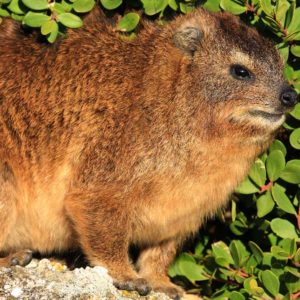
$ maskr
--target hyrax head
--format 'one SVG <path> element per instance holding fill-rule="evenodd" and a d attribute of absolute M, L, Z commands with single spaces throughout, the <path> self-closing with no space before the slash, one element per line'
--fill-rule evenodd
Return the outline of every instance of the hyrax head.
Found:
<path fill-rule="evenodd" d="M 212 14 L 200 9 L 192 15 L 180 19 L 174 28 L 173 42 L 182 54 L 188 61 L 188 67 L 185 76 L 190 83 L 187 98 L 194 102 L 200 99 L 198 109 L 200 119 L 210 123 L 209 128 L 213 129 L 214 133 L 223 134 L 227 133 L 241 135 L 253 138 L 255 142 L 268 137 L 284 122 L 286 113 L 297 103 L 297 94 L 285 81 L 283 77 L 283 62 L 273 44 L 253 29 L 243 24 L 238 18 L 226 13 Z"/>

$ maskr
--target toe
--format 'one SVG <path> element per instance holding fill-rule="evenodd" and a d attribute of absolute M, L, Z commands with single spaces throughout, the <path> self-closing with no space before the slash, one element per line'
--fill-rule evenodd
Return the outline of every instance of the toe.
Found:
<path fill-rule="evenodd" d="M 151 288 L 150 286 L 146 280 L 142 278 L 136 278 L 132 279 L 120 280 L 114 281 L 114 283 L 115 287 L 121 290 L 134 291 L 136 291 L 142 296 L 148 295 L 151 290 Z"/>
<path fill-rule="evenodd" d="M 11 266 L 17 266 L 15 265 L 25 266 L 29 264 L 32 259 L 33 254 L 34 253 L 30 250 L 25 249 L 27 250 L 22 250 L 12 254 L 9 256 L 11 257 L 10 262 Z"/>

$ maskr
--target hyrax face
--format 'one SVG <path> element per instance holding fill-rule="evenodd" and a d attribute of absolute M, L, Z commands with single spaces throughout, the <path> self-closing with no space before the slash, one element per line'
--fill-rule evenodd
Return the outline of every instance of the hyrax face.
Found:
<path fill-rule="evenodd" d="M 226 131 L 232 134 L 247 131 L 255 141 L 263 136 L 267 136 L 279 127 L 284 121 L 286 112 L 297 103 L 297 94 L 288 86 L 283 77 L 283 63 L 273 44 L 255 31 L 241 23 L 237 17 L 224 13 L 207 17 L 207 13 L 200 11 L 189 20 L 183 23 L 174 36 L 175 44 L 185 52 L 193 57 L 193 63 L 190 69 L 190 78 L 191 82 L 190 99 L 202 98 L 205 111 L 211 106 L 211 115 L 208 119 L 213 121 L 210 126 L 215 134 L 216 130 L 221 134 Z"/>

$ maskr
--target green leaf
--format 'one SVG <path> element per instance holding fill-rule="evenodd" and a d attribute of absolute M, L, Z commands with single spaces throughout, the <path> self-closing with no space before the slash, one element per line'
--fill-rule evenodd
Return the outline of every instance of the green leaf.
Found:
<path fill-rule="evenodd" d="M 290 114 L 295 118 L 295 119 L 300 120 L 300 103 L 297 103 L 294 108 L 291 112 Z"/>
<path fill-rule="evenodd" d="M 249 258 L 244 266 L 244 268 L 247 274 L 251 275 L 256 273 L 256 268 L 258 264 L 258 263 L 254 255 L 251 255 L 250 258 Z"/>
<path fill-rule="evenodd" d="M 57 27 L 57 23 L 53 20 L 48 20 L 48 21 L 42 24 L 41 29 L 41 33 L 44 35 L 46 35 L 52 32 L 55 28 L 56 25 Z"/>
<path fill-rule="evenodd" d="M 77 16 L 71 13 L 64 13 L 59 15 L 58 14 L 57 20 L 65 26 L 71 28 L 78 28 L 82 26 L 83 24 L 82 20 Z"/>
<path fill-rule="evenodd" d="M 118 28 L 119 31 L 128 32 L 129 32 L 135 29 L 139 22 L 140 18 L 140 16 L 136 13 L 129 13 L 122 17 L 122 18 L 119 23 L 117 28 Z"/>
<path fill-rule="evenodd" d="M 297 247 L 295 239 L 291 239 L 287 238 L 281 241 L 280 240 L 279 246 L 287 252 L 290 258 L 291 258 L 295 255 L 297 248 Z"/>
<path fill-rule="evenodd" d="M 249 246 L 258 264 L 262 261 L 264 254 L 260 247 L 255 243 L 253 241 L 249 241 Z"/>
<path fill-rule="evenodd" d="M 292 54 L 297 57 L 300 57 L 300 45 L 292 45 L 290 49 Z"/>
<path fill-rule="evenodd" d="M 194 256 L 198 257 L 198 258 L 203 256 L 203 252 L 208 243 L 209 239 L 208 240 L 208 236 L 204 236 L 203 239 L 203 241 L 201 241 L 198 243 L 197 244 L 194 251 L 195 255 Z"/>
<path fill-rule="evenodd" d="M 234 292 L 231 292 L 229 299 L 232 300 L 245 300 L 245 298 L 242 293 L 236 291 L 232 291 Z"/>
<path fill-rule="evenodd" d="M 177 11 L 178 7 L 178 5 L 176 1 L 177 0 L 168 0 L 168 4 L 170 8 L 171 7 L 174 11 Z"/>
<path fill-rule="evenodd" d="M 168 0 L 141 0 L 141 1 L 143 4 L 145 12 L 147 15 L 151 16 L 161 12 L 168 6 Z"/>
<path fill-rule="evenodd" d="M 221 8 L 227 11 L 233 13 L 231 14 L 239 15 L 247 11 L 247 9 L 244 2 L 235 0 L 221 0 L 220 3 Z"/>
<path fill-rule="evenodd" d="M 194 283 L 197 281 L 204 281 L 209 279 L 208 277 L 204 275 L 204 267 L 199 265 L 194 262 L 183 260 L 179 260 L 178 263 L 178 269 L 180 270 L 180 274 L 183 276 L 184 276 L 190 281 L 193 283 Z"/>
<path fill-rule="evenodd" d="M 23 10 L 20 8 L 19 4 L 19 0 L 12 0 L 8 6 L 8 9 L 12 12 L 16 14 L 24 14 Z"/>
<path fill-rule="evenodd" d="M 233 199 L 231 202 L 231 217 L 232 221 L 235 221 L 236 217 L 236 203 Z"/>
<path fill-rule="evenodd" d="M 269 149 L 270 154 L 273 151 L 278 150 L 282 152 L 285 157 L 287 152 L 285 145 L 281 142 L 282 141 L 276 139 L 271 145 Z"/>
<path fill-rule="evenodd" d="M 223 266 L 229 266 L 229 264 L 233 264 L 234 262 L 230 253 L 229 247 L 223 242 L 221 241 L 217 242 L 212 244 L 212 250 L 215 257 L 215 259 L 223 258 L 222 259 L 224 260 L 219 260 L 215 262 L 219 263 L 218 262 Z"/>
<path fill-rule="evenodd" d="M 267 172 L 269 179 L 273 182 L 279 178 L 281 173 L 285 167 L 285 158 L 283 154 L 280 150 L 273 150 L 269 155 L 266 161 L 266 166 Z"/>
<path fill-rule="evenodd" d="M 292 19 L 289 26 L 288 25 L 287 31 L 289 35 L 290 35 L 296 32 L 300 31 L 300 21 L 299 23 L 300 15 L 300 7 L 299 7 L 294 10 L 294 11 Z"/>
<path fill-rule="evenodd" d="M 122 4 L 122 0 L 100 0 L 100 1 L 104 8 L 109 9 L 107 10 L 112 10 L 117 8 L 118 7 Z"/>
<path fill-rule="evenodd" d="M 263 265 L 261 266 L 267 267 L 268 267 L 268 268 L 272 266 L 273 255 L 269 252 L 264 252 L 264 256 L 261 264 Z"/>
<path fill-rule="evenodd" d="M 93 0 L 76 0 L 73 5 L 74 10 L 79 13 L 84 13 L 88 12 L 92 10 L 95 4 L 95 1 Z"/>
<path fill-rule="evenodd" d="M 203 5 L 204 8 L 210 11 L 215 12 L 219 12 L 221 10 L 220 7 L 220 0 L 207 0 Z"/>
<path fill-rule="evenodd" d="M 47 0 L 22 0 L 23 4 L 27 7 L 33 10 L 44 10 L 49 8 L 49 4 Z"/>
<path fill-rule="evenodd" d="M 293 17 L 293 15 L 295 8 L 295 1 L 293 4 L 292 2 L 289 8 L 286 13 L 285 20 L 284 28 L 288 28 Z"/>
<path fill-rule="evenodd" d="M 294 256 L 294 261 L 298 264 L 300 264 L 300 247 L 296 252 Z"/>
<path fill-rule="evenodd" d="M 263 295 L 264 291 L 261 287 L 259 287 L 257 282 L 255 278 L 250 277 L 250 278 L 245 279 L 243 285 L 246 291 L 251 295 L 258 296 L 258 297 Z"/>
<path fill-rule="evenodd" d="M 277 45 L 277 49 L 278 49 L 285 62 L 287 62 L 289 57 L 289 52 L 290 48 L 288 44 L 284 42 L 282 43 L 281 43 Z"/>
<path fill-rule="evenodd" d="M 271 252 L 274 257 L 279 260 L 284 260 L 286 261 L 289 257 L 289 253 L 280 247 L 275 245 L 271 247 Z"/>
<path fill-rule="evenodd" d="M 50 34 L 48 35 L 47 39 L 49 43 L 54 43 L 57 37 L 59 31 L 59 27 L 57 23 L 55 21 L 55 26 L 54 24 Z"/>
<path fill-rule="evenodd" d="M 290 141 L 290 143 L 294 148 L 299 150 L 300 148 L 300 128 L 298 128 L 294 130 L 291 134 L 289 139 Z"/>
<path fill-rule="evenodd" d="M 276 7 L 276 12 L 275 10 L 276 18 L 276 19 L 284 25 L 285 23 L 286 14 L 290 6 L 290 3 L 286 0 L 277 0 Z"/>
<path fill-rule="evenodd" d="M 11 0 L 0 0 L 0 4 L 6 4 L 10 3 Z"/>
<path fill-rule="evenodd" d="M 260 218 L 264 217 L 266 215 L 272 211 L 275 205 L 271 195 L 270 191 L 267 191 L 267 192 L 259 197 L 256 202 L 257 212 L 257 216 Z"/>
<path fill-rule="evenodd" d="M 259 191 L 259 188 L 253 183 L 249 177 L 248 177 L 236 188 L 236 192 L 242 194 L 251 194 L 255 193 Z"/>
<path fill-rule="evenodd" d="M 285 169 L 281 172 L 280 178 L 290 183 L 297 184 L 299 184 L 300 182 L 300 160 L 296 159 L 295 159 L 287 162 Z"/>
<path fill-rule="evenodd" d="M 274 297 L 278 295 L 279 291 L 280 284 L 278 279 L 276 275 L 271 271 L 269 270 L 264 270 L 266 271 L 262 271 L 261 276 L 262 282 L 267 291 Z"/>
<path fill-rule="evenodd" d="M 10 15 L 8 11 L 0 7 L 0 17 L 8 17 Z M 0 23 L 1 25 L 1 21 Z"/>
<path fill-rule="evenodd" d="M 261 187 L 265 184 L 266 178 L 266 171 L 264 162 L 260 159 L 256 159 L 256 160 L 249 173 L 249 177 L 260 187 Z"/>
<path fill-rule="evenodd" d="M 230 244 L 229 249 L 234 262 L 234 265 L 237 267 L 241 267 L 246 260 L 248 259 L 249 253 L 247 252 L 245 247 L 240 240 L 233 240 Z"/>
<path fill-rule="evenodd" d="M 57 4 L 60 4 L 61 9 L 63 9 L 65 13 L 66 12 L 70 12 L 72 9 L 73 4 L 68 2 L 69 1 L 63 0 L 60 2 L 62 3 L 56 3 L 56 1 L 54 6 L 55 8 Z"/>
<path fill-rule="evenodd" d="M 297 276 L 294 275 L 289 272 L 284 274 L 281 279 L 284 284 L 289 292 L 292 293 L 294 293 L 299 292 L 300 280 Z"/>
<path fill-rule="evenodd" d="M 271 2 L 271 0 L 260 0 L 260 5 L 262 9 L 267 15 L 271 15 L 273 12 L 273 8 Z"/>
<path fill-rule="evenodd" d="M 23 20 L 23 23 L 31 27 L 41 27 L 43 24 L 44 23 L 50 20 L 50 16 L 48 16 L 42 13 L 30 12 L 28 12 L 25 16 Z"/>
<path fill-rule="evenodd" d="M 232 222 L 229 227 L 230 227 L 230 229 L 234 234 L 240 236 L 238 235 L 243 235 L 244 233 L 248 231 L 248 222 L 247 218 L 243 212 L 242 211 L 237 214 L 235 221 Z"/>
<path fill-rule="evenodd" d="M 19 22 L 23 22 L 24 16 L 25 15 L 14 14 L 16 13 L 11 13 L 10 17 L 14 20 Z"/>
<path fill-rule="evenodd" d="M 195 7 L 193 3 L 185 3 L 181 2 L 179 3 L 180 11 L 185 14 L 189 13 L 193 11 Z"/>
<path fill-rule="evenodd" d="M 299 238 L 296 232 L 295 227 L 292 223 L 284 219 L 279 218 L 275 218 L 270 223 L 272 231 L 277 235 L 282 238 L 289 238 L 298 240 Z"/>
<path fill-rule="evenodd" d="M 283 188 L 280 188 L 278 184 L 275 184 L 272 188 L 272 195 L 274 200 L 280 209 L 290 214 L 297 215 L 297 213 L 293 205 L 290 200 L 282 189 Z"/>
<path fill-rule="evenodd" d="M 286 65 L 285 63 L 284 71 L 284 75 L 287 80 L 293 80 L 294 78 L 293 79 L 294 75 L 294 70 L 292 66 L 287 63 Z"/>

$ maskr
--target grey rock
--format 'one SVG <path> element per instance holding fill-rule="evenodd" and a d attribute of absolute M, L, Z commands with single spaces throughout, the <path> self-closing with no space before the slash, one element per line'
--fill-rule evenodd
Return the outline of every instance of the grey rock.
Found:
<path fill-rule="evenodd" d="M 78 268 L 71 271 L 63 264 L 56 262 L 51 262 L 47 259 L 38 260 L 34 259 L 30 264 L 25 267 L 21 267 L 17 266 L 9 268 L 0 268 L 0 300 L 24 299 L 33 300 L 53 300 L 57 299 L 70 300 L 125 300 L 129 299 L 152 300 L 171 300 L 164 294 L 151 292 L 148 296 L 139 296 L 136 292 L 120 291 L 113 286 L 112 279 L 107 273 L 107 269 L 100 267 L 94 267 Z"/>

